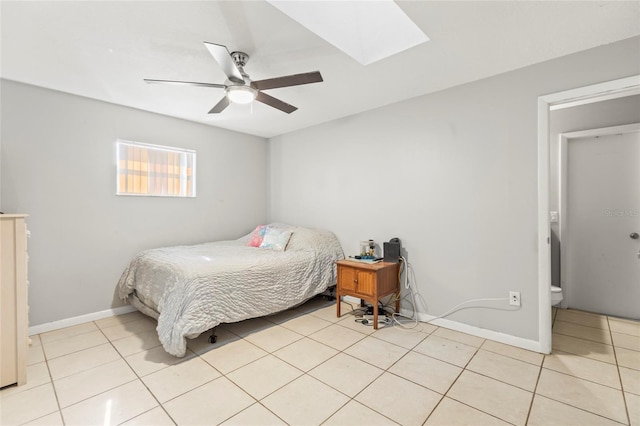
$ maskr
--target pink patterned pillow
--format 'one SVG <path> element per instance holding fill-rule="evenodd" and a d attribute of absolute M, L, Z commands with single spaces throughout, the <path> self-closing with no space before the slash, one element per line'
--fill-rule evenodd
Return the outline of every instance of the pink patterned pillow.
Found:
<path fill-rule="evenodd" d="M 263 241 L 267 226 L 263 225 L 258 225 L 255 229 L 252 234 L 248 246 L 253 247 L 260 247 Z"/>

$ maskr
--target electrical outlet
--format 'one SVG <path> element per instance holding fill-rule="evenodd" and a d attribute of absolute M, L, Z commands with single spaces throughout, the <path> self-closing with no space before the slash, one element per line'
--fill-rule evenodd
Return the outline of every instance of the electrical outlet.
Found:
<path fill-rule="evenodd" d="M 521 306 L 521 297 L 520 292 L 510 291 L 509 294 L 509 304 L 515 306 Z"/>

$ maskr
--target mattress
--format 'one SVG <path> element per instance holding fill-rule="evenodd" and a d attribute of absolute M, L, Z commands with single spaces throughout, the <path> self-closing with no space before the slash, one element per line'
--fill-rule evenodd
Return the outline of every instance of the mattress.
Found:
<path fill-rule="evenodd" d="M 336 261 L 344 258 L 344 253 L 335 235 L 329 231 L 281 224 L 276 225 L 293 232 L 284 252 L 248 246 L 251 234 L 235 240 L 214 242 L 189 246 L 179 246 L 145 250 L 132 259 L 118 282 L 119 297 L 133 304 L 142 312 L 158 320 L 157 332 L 164 349 L 174 356 L 183 357 L 186 351 L 186 338 L 193 338 L 221 323 L 232 323 L 281 311 L 301 303 L 317 294 L 321 293 L 336 282 Z"/>

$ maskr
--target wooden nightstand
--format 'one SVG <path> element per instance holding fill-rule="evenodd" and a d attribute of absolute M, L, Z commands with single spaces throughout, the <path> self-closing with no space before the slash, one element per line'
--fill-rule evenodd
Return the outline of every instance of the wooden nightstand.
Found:
<path fill-rule="evenodd" d="M 379 298 L 392 294 L 399 294 L 399 263 L 384 262 L 372 263 L 366 263 L 347 260 L 341 260 L 336 262 L 337 266 L 337 285 L 336 289 L 337 309 L 337 316 L 340 317 L 340 297 L 346 295 L 356 297 L 368 302 L 373 305 L 374 315 L 374 328 L 378 329 L 378 302 Z M 395 306 L 396 313 L 399 311 L 399 301 L 396 297 Z"/>

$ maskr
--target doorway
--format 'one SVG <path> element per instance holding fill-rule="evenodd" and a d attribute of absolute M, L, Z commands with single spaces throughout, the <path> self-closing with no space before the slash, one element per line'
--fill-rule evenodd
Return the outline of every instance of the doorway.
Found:
<path fill-rule="evenodd" d="M 564 296 L 562 306 L 609 315 L 637 319 L 640 314 L 637 305 L 640 295 L 640 239 L 633 236 L 640 233 L 640 170 L 637 165 L 640 160 L 640 124 L 634 124 L 562 134 L 560 142 L 560 202 L 561 280 Z"/>
<path fill-rule="evenodd" d="M 538 307 L 539 353 L 551 353 L 552 344 L 551 317 L 551 265 L 549 205 L 550 136 L 549 128 L 550 110 L 596 102 L 606 99 L 613 99 L 640 93 L 640 75 L 634 76 L 538 97 L 538 243 Z"/>

